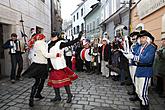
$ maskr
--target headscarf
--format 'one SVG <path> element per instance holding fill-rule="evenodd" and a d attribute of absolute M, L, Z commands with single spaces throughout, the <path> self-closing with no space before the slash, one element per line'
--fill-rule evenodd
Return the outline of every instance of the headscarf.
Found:
<path fill-rule="evenodd" d="M 33 47 L 34 43 L 38 40 L 42 40 L 46 37 L 42 34 L 37 34 L 31 38 L 28 42 L 28 47 L 31 48 Z"/>

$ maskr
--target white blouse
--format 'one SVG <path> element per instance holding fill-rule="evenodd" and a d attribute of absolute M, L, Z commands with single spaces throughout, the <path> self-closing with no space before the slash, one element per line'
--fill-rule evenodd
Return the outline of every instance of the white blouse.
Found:
<path fill-rule="evenodd" d="M 41 64 L 47 64 L 48 62 L 47 63 L 47 58 L 54 58 L 55 56 L 56 55 L 52 53 L 48 53 L 48 46 L 44 40 L 39 40 L 35 42 L 33 48 L 33 52 L 31 57 L 33 62 Z"/>

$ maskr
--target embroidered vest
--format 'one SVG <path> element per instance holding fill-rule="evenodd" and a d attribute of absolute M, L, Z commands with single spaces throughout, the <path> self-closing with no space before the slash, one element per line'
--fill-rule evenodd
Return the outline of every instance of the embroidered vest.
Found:
<path fill-rule="evenodd" d="M 56 57 L 54 58 L 50 58 L 51 63 L 54 69 L 57 70 L 62 69 L 66 67 L 67 67 L 66 64 L 66 62 L 64 56 L 64 48 L 62 49 L 60 49 L 60 46 L 61 42 L 65 42 L 63 41 L 59 41 L 54 45 L 56 46 L 54 46 L 50 49 L 50 53 L 54 53 Z"/>

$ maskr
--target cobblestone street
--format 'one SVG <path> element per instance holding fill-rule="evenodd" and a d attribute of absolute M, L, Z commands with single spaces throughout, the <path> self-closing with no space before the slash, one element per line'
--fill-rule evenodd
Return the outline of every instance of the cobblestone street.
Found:
<path fill-rule="evenodd" d="M 46 82 L 42 94 L 45 98 L 39 101 L 35 99 L 35 106 L 32 108 L 29 107 L 28 103 L 30 91 L 33 81 L 32 79 L 25 79 L 22 81 L 14 83 L 16 84 L 11 84 L 9 80 L 8 79 L 4 79 L 0 81 L 0 110 L 31 110 L 29 109 L 36 110 L 132 110 L 132 108 L 140 109 L 139 108 L 139 102 L 133 103 L 129 101 L 129 97 L 127 94 L 127 90 L 130 89 L 128 86 L 120 86 L 120 84 L 121 83 L 112 81 L 111 78 L 107 79 L 106 78 L 101 76 L 102 75 L 88 75 L 85 73 L 78 73 L 79 77 L 73 84 L 71 88 L 72 92 L 75 95 L 71 104 L 66 104 L 66 100 L 67 94 L 66 96 L 64 88 L 61 89 L 61 95 L 63 100 L 60 102 L 55 102 L 57 103 L 50 102 L 50 99 L 54 97 L 54 90 L 50 87 L 48 87 Z M 157 99 L 158 95 L 153 93 L 154 92 L 150 92 L 150 97 L 151 101 L 150 102 L 150 106 L 151 110 L 164 110 L 163 108 L 164 104 L 164 100 L 158 98 Z"/>

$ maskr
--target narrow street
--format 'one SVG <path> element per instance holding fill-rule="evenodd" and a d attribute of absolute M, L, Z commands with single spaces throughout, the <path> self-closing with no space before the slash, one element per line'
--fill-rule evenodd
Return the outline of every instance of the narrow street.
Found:
<path fill-rule="evenodd" d="M 30 91 L 33 81 L 32 79 L 25 79 L 22 81 L 14 83 L 16 84 L 11 84 L 11 83 L 8 79 L 4 79 L 0 81 L 0 110 L 53 110 L 132 110 L 132 108 L 134 108 L 138 109 L 139 104 L 138 102 L 134 103 L 130 102 L 129 99 L 130 96 L 127 95 L 127 90 L 130 89 L 128 86 L 120 86 L 120 84 L 121 83 L 112 81 L 111 78 L 107 79 L 106 78 L 101 76 L 102 75 L 87 75 L 87 73 L 78 73 L 79 77 L 73 84 L 71 89 L 74 96 L 73 100 L 71 104 L 67 104 L 66 101 L 66 96 L 64 88 L 61 89 L 62 102 L 55 102 L 57 103 L 50 102 L 50 99 L 54 97 L 54 92 L 52 88 L 48 87 L 46 83 L 44 88 L 42 94 L 45 98 L 39 101 L 35 99 L 35 106 L 32 108 L 29 107 L 28 103 Z M 158 99 L 156 94 L 155 94 L 151 92 L 150 95 L 151 102 L 150 106 L 151 110 L 164 110 L 163 108 L 164 104 L 164 100 Z"/>

